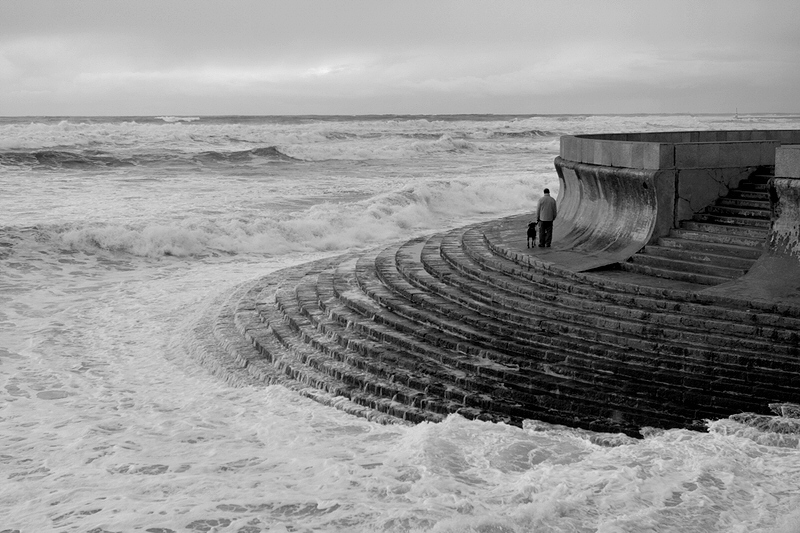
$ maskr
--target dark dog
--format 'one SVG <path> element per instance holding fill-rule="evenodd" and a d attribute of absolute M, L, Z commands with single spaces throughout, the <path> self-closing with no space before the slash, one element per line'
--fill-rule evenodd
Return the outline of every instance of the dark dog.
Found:
<path fill-rule="evenodd" d="M 529 222 L 527 229 L 527 247 L 529 248 L 535 246 L 536 236 L 536 230 L 537 222 Z"/>

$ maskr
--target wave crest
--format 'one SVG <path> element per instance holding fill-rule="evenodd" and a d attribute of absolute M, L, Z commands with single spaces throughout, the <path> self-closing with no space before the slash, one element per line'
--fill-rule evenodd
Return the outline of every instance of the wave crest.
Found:
<path fill-rule="evenodd" d="M 186 122 L 192 122 L 199 121 L 201 117 L 195 117 L 173 116 L 158 116 L 153 118 L 162 120 L 167 123 Z"/>
<path fill-rule="evenodd" d="M 206 161 L 239 163 L 256 158 L 263 159 L 275 162 L 285 162 L 298 161 L 298 159 L 290 156 L 282 152 L 275 146 L 269 146 L 260 148 L 227 152 L 213 151 L 204 151 L 193 158 L 197 160 Z"/>
<path fill-rule="evenodd" d="M 520 131 L 511 132 L 503 131 L 496 131 L 492 133 L 492 137 L 509 138 L 517 138 L 540 137 L 550 137 L 557 136 L 557 134 L 549 131 L 534 129 L 530 130 Z"/>
<path fill-rule="evenodd" d="M 71 168 L 109 167 L 133 166 L 136 162 L 129 158 L 122 158 L 98 151 L 76 152 L 61 150 L 39 150 L 28 152 L 6 152 L 0 153 L 0 166 L 23 167 L 39 167 L 55 169 Z"/>
<path fill-rule="evenodd" d="M 163 153 L 137 153 L 124 157 L 97 150 L 74 151 L 66 150 L 45 150 L 0 152 L 0 166 L 31 168 L 70 169 L 132 166 L 163 165 L 167 159 L 172 164 L 182 164 L 193 165 L 198 162 L 205 163 L 209 162 L 238 164 L 252 160 L 272 162 L 290 162 L 299 160 L 284 153 L 275 146 L 268 146 L 253 149 L 230 151 L 205 151 L 198 154 L 184 153 L 167 154 Z"/>

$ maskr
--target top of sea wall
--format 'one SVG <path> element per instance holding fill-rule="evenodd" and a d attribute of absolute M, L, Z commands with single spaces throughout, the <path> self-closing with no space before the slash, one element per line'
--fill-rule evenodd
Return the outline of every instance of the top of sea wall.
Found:
<path fill-rule="evenodd" d="M 784 144 L 800 144 L 800 130 L 732 130 L 728 131 L 692 131 L 637 133 L 626 133 L 561 136 L 560 154 L 563 159 L 588 164 L 627 168 L 656 170 L 660 169 L 717 168 L 775 165 L 775 149 Z"/>

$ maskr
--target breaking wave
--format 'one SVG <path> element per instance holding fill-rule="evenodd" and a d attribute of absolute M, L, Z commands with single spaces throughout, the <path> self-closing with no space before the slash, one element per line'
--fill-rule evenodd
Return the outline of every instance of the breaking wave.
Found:
<path fill-rule="evenodd" d="M 77 152 L 62 150 L 40 150 L 29 152 L 0 152 L 0 166 L 34 168 L 32 167 L 59 169 L 72 168 L 111 167 L 132 166 L 138 163 L 133 159 L 118 157 L 108 153 L 92 151 L 84 152 Z"/>
<path fill-rule="evenodd" d="M 10 167 L 56 169 L 83 169 L 134 166 L 161 165 L 168 159 L 171 164 L 222 163 L 231 163 L 240 164 L 249 160 L 257 160 L 263 162 L 289 162 L 298 160 L 283 153 L 275 145 L 253 149 L 230 151 L 204 151 L 199 153 L 136 153 L 125 156 L 94 150 L 77 151 L 65 150 L 45 150 L 0 152 L 0 167 Z"/>
<path fill-rule="evenodd" d="M 559 135 L 549 131 L 541 130 L 533 129 L 535 130 L 517 131 L 510 132 L 502 131 L 496 131 L 492 133 L 493 137 L 519 138 L 540 137 L 551 137 Z"/>
<path fill-rule="evenodd" d="M 282 152 L 275 146 L 246 150 L 241 150 L 229 152 L 209 151 L 203 152 L 193 158 L 202 161 L 230 162 L 239 163 L 257 158 L 263 160 L 281 162 L 286 162 L 297 161 L 298 159 L 287 155 Z"/>
<path fill-rule="evenodd" d="M 201 257 L 217 255 L 256 254 L 275 256 L 301 252 L 342 251 L 370 246 L 448 227 L 461 226 L 471 222 L 518 212 L 530 207 L 534 200 L 529 183 L 521 179 L 510 179 L 503 183 L 444 181 L 420 184 L 347 203 L 323 202 L 295 212 L 257 216 L 188 217 L 184 219 L 136 224 L 106 223 L 55 226 L 39 228 L 44 237 L 67 249 L 91 253 L 100 250 L 146 257 L 178 256 L 183 257 Z"/>

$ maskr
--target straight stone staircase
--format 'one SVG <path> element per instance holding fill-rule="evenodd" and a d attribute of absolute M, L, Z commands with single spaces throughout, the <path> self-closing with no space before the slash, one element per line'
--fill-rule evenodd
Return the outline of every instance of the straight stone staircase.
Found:
<path fill-rule="evenodd" d="M 618 265 L 625 271 L 706 285 L 715 285 L 735 279 L 746 273 L 761 254 L 770 226 L 770 210 L 768 190 L 768 180 L 773 176 L 764 174 L 754 174 L 727 195 L 693 216 L 692 220 L 682 222 L 680 228 L 672 230 L 668 237 L 659 238 L 658 244 L 647 246 L 627 261 Z"/>
<path fill-rule="evenodd" d="M 283 384 L 319 401 L 382 422 L 437 422 L 449 414 L 515 424 L 528 419 L 638 436 L 641 426 L 703 428 L 704 420 L 746 411 L 767 412 L 769 402 L 800 400 L 800 307 L 784 304 L 742 302 L 680 290 L 639 284 L 631 279 L 565 271 L 508 246 L 489 222 L 421 238 L 360 254 L 351 254 L 311 263 L 266 276 L 231 299 L 215 322 L 214 336 L 224 348 L 214 369 L 219 373 L 237 373 L 254 382 Z M 671 236 L 660 247 L 670 250 L 669 239 L 693 241 L 698 246 L 749 248 L 753 246 Z M 752 201 L 754 183 L 738 189 L 728 198 Z"/>

